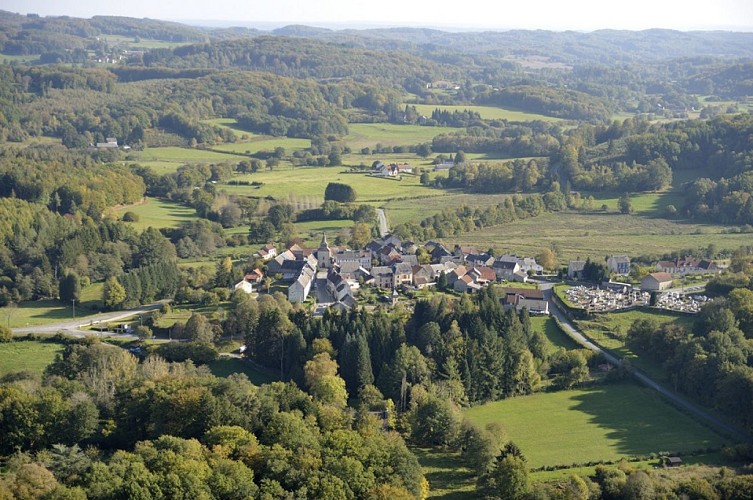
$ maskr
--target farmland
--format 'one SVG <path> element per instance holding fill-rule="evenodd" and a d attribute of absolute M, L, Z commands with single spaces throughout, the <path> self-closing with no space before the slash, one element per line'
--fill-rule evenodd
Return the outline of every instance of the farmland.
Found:
<path fill-rule="evenodd" d="M 621 384 L 576 390 L 537 394 L 487 404 L 467 410 L 465 416 L 481 426 L 494 422 L 501 423 L 509 438 L 521 448 L 531 467 L 577 464 L 593 461 L 610 461 L 662 452 L 686 452 L 720 446 L 728 441 L 671 406 L 653 391 L 631 384 Z"/>
<path fill-rule="evenodd" d="M 138 216 L 138 220 L 130 223 L 136 230 L 140 231 L 148 227 L 154 227 L 159 229 L 179 227 L 184 222 L 189 222 L 197 219 L 196 214 L 194 209 L 178 203 L 167 200 L 146 198 L 144 203 L 130 206 L 121 207 L 115 211 L 119 218 L 126 212 L 132 212 Z"/>
<path fill-rule="evenodd" d="M 25 371 L 41 374 L 44 370 L 54 359 L 56 354 L 62 351 L 63 346 L 59 343 L 28 340 L 20 340 L 15 342 L 5 343 L 0 343 L 0 377 L 12 372 Z"/>
<path fill-rule="evenodd" d="M 418 113 L 430 117 L 435 108 L 451 112 L 457 111 L 461 112 L 466 110 L 471 111 L 478 112 L 482 119 L 497 120 L 520 121 L 532 121 L 536 120 L 556 122 L 562 121 L 562 119 L 539 114 L 498 107 L 488 106 L 441 105 L 421 104 L 415 104 Z M 413 104 L 408 105 L 413 106 Z"/>
<path fill-rule="evenodd" d="M 508 224 L 462 234 L 447 240 L 449 244 L 461 243 L 484 248 L 492 247 L 501 252 L 515 252 L 533 256 L 544 248 L 555 247 L 561 264 L 570 259 L 590 257 L 601 261 L 605 255 L 624 253 L 627 249 L 631 255 L 659 255 L 679 249 L 706 248 L 712 240 L 720 249 L 736 249 L 750 240 L 750 234 L 733 232 L 723 226 L 691 223 L 612 213 L 586 213 L 571 211 L 564 211 L 512 222 Z"/>

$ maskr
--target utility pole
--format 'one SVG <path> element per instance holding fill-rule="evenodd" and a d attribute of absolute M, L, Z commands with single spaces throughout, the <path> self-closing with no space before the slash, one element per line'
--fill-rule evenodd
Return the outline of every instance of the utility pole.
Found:
<path fill-rule="evenodd" d="M 72 299 L 72 314 L 74 320 L 75 318 L 75 302 L 76 298 Z"/>

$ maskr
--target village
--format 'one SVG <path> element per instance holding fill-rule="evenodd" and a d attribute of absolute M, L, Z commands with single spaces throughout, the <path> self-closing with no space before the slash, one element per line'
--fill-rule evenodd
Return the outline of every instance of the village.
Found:
<path fill-rule="evenodd" d="M 430 241 L 421 246 L 388 233 L 373 240 L 360 250 L 331 246 L 324 233 L 318 248 L 307 248 L 296 243 L 281 252 L 272 244 L 262 246 L 251 258 L 265 263 L 245 275 L 233 288 L 249 293 L 262 292 L 265 275 L 287 287 L 287 298 L 292 303 L 309 303 L 317 316 L 330 307 L 347 311 L 357 306 L 364 291 L 376 291 L 379 300 L 393 305 L 421 290 L 434 289 L 457 294 L 473 293 L 490 284 L 499 283 L 504 285 L 500 298 L 506 307 L 525 308 L 532 314 L 549 314 L 550 305 L 537 283 L 565 283 L 571 286 L 564 291 L 568 306 L 591 313 L 598 313 L 648 307 L 694 314 L 708 298 L 700 293 L 702 286 L 684 287 L 684 278 L 690 275 L 719 273 L 722 268 L 713 262 L 686 257 L 670 261 L 658 261 L 654 271 L 644 276 L 638 285 L 619 281 L 630 273 L 631 263 L 627 255 L 608 256 L 606 263 L 610 278 L 598 283 L 586 281 L 583 272 L 587 261 L 573 260 L 558 274 L 547 274 L 535 258 L 508 254 L 495 256 L 471 247 L 457 246 L 451 249 L 436 241 Z"/>

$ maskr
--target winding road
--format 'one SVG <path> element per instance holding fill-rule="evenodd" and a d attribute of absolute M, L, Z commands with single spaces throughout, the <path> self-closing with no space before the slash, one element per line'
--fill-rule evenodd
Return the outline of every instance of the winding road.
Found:
<path fill-rule="evenodd" d="M 12 334 L 17 335 L 37 334 L 46 335 L 54 335 L 60 332 L 77 337 L 82 337 L 100 333 L 106 335 L 114 334 L 114 332 L 96 332 L 92 330 L 86 330 L 83 328 L 94 327 L 101 323 L 107 323 L 119 321 L 161 308 L 163 304 L 160 302 L 125 311 L 117 311 L 92 315 L 81 318 L 35 326 L 12 328 Z M 129 335 L 118 335 L 125 338 L 136 337 Z"/>
<path fill-rule="evenodd" d="M 379 226 L 380 236 L 383 237 L 390 232 L 387 223 L 386 215 L 384 210 L 378 207 L 376 210 L 379 222 Z"/>
<path fill-rule="evenodd" d="M 708 423 L 732 437 L 741 441 L 752 441 L 751 436 L 743 430 L 711 414 L 699 406 L 673 391 L 665 387 L 649 377 L 638 369 L 632 368 L 632 374 L 642 384 L 658 392 L 676 406 L 693 414 L 700 419 Z M 565 314 L 553 297 L 553 283 L 541 283 L 540 287 L 548 300 L 550 313 L 556 318 L 567 335 L 579 344 L 603 356 L 611 364 L 618 366 L 622 360 L 592 342 L 581 333 Z"/>

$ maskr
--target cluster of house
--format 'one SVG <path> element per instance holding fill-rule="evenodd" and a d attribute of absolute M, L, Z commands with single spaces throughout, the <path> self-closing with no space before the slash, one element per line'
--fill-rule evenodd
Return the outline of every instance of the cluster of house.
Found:
<path fill-rule="evenodd" d="M 699 274 L 720 273 L 723 269 L 712 261 L 690 257 L 684 257 L 666 261 L 659 261 L 655 266 L 656 272 L 649 274 L 642 279 L 641 290 L 650 291 L 663 291 L 672 286 L 673 275 L 684 276 L 690 274 Z M 629 274 L 631 265 L 628 255 L 612 255 L 607 258 L 606 264 L 611 274 L 624 275 Z M 581 260 L 571 260 L 568 265 L 567 276 L 571 279 L 582 279 L 586 261 Z"/>
<path fill-rule="evenodd" d="M 267 261 L 267 274 L 288 283 L 288 299 L 292 302 L 304 302 L 315 289 L 317 302 L 348 309 L 356 304 L 355 291 L 366 284 L 395 293 L 399 290 L 420 289 L 433 286 L 442 278 L 447 288 L 460 292 L 473 292 L 488 284 L 500 281 L 526 282 L 530 273 L 540 273 L 544 270 L 533 258 L 505 255 L 497 258 L 469 247 L 457 246 L 451 251 L 439 242 L 429 242 L 425 247 L 431 258 L 431 264 L 420 264 L 416 253 L 418 248 L 415 243 L 402 240 L 394 235 L 388 234 L 381 238 L 373 240 L 362 249 L 355 250 L 331 247 L 324 235 L 318 248 L 310 249 L 296 244 L 279 254 L 273 246 L 267 244 L 253 255 Z M 506 295 L 505 304 L 518 309 L 525 307 L 536 313 L 548 313 L 548 306 L 540 291 L 520 288 Z M 257 270 L 245 277 L 235 287 L 251 293 L 264 276 Z"/>
<path fill-rule="evenodd" d="M 375 161 L 372 166 L 372 175 L 386 177 L 396 177 L 402 174 L 414 173 L 412 167 L 407 163 L 391 163 L 387 165 L 380 161 Z"/>

